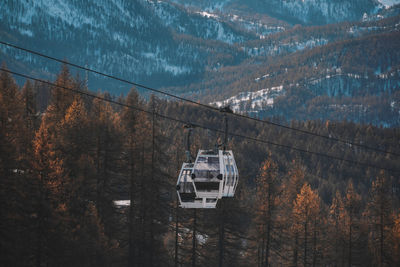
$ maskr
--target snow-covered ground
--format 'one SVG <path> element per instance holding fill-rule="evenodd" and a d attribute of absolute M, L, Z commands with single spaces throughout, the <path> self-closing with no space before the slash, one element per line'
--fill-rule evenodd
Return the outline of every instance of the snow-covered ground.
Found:
<path fill-rule="evenodd" d="M 272 44 L 268 46 L 254 47 L 242 47 L 242 50 L 246 52 L 250 56 L 274 55 L 278 55 L 284 52 L 294 52 L 312 48 L 325 45 L 330 41 L 324 38 L 314 38 L 310 38 L 310 39 L 298 42 L 299 41 L 292 42 Z"/>
<path fill-rule="evenodd" d="M 116 207 L 120 208 L 130 206 L 130 200 L 114 200 L 113 202 Z"/>
<path fill-rule="evenodd" d="M 392 91 L 400 87 L 400 82 L 398 78 L 400 75 L 400 69 L 393 69 L 389 68 L 382 72 L 380 67 L 372 75 L 352 73 L 343 73 L 341 68 L 334 67 L 326 70 L 326 74 L 319 77 L 310 78 L 305 81 L 305 85 L 311 90 L 319 94 L 325 94 L 332 97 L 336 97 L 339 94 L 349 96 L 356 91 L 361 89 L 362 84 L 361 80 L 373 79 L 374 80 L 377 91 Z M 252 92 L 242 92 L 236 95 L 221 101 L 212 102 L 209 104 L 219 107 L 221 107 L 229 105 L 234 112 L 258 112 L 274 105 L 274 99 L 278 96 L 284 95 L 285 91 L 282 85 L 274 87 L 268 88 Z M 269 73 L 254 79 L 255 82 L 259 82 L 274 75 Z M 286 85 L 288 87 L 299 86 L 299 83 Z"/>
<path fill-rule="evenodd" d="M 251 110 L 260 110 L 268 106 L 272 106 L 274 102 L 274 97 L 281 95 L 283 90 L 283 85 L 275 87 L 268 88 L 253 92 L 243 92 L 237 95 L 222 101 L 217 101 L 210 104 L 215 105 L 218 107 L 229 105 L 234 112 L 241 112 Z"/>

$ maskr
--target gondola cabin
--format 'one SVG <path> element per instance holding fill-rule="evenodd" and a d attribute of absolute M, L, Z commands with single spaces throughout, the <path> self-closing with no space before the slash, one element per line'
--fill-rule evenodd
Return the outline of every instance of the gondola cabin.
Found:
<path fill-rule="evenodd" d="M 183 163 L 177 184 L 177 192 L 181 207 L 186 208 L 216 208 L 217 200 L 223 197 L 233 197 L 235 193 L 239 177 L 238 172 L 232 151 L 228 150 L 225 151 L 219 150 L 215 152 L 211 150 L 199 150 L 198 154 L 194 163 Z"/>
<path fill-rule="evenodd" d="M 194 163 L 183 163 L 178 179 L 176 187 L 179 201 L 180 203 L 180 207 L 185 208 L 215 208 L 217 203 L 218 198 L 206 197 L 200 197 L 196 189 L 195 184 L 192 178 Z"/>
<path fill-rule="evenodd" d="M 221 168 L 223 168 L 224 169 L 220 172 L 223 174 L 223 197 L 233 197 L 235 193 L 238 184 L 239 176 L 238 171 L 234 157 L 232 151 L 230 150 L 222 151 L 224 150 L 219 150 L 219 155 L 220 159 L 222 159 L 221 163 Z"/>
<path fill-rule="evenodd" d="M 234 158 L 231 150 L 218 150 L 217 153 L 211 150 L 199 150 L 196 160 L 193 167 L 192 179 L 194 182 L 197 192 L 197 197 L 205 197 L 221 199 L 223 197 L 233 197 L 238 183 L 238 172 Z"/>
<path fill-rule="evenodd" d="M 221 167 L 219 154 L 214 153 L 211 149 L 210 151 L 204 150 L 199 150 L 193 169 L 192 178 L 196 187 L 198 197 L 218 198 L 218 199 L 222 198 L 223 192 L 223 177 L 220 171 Z"/>

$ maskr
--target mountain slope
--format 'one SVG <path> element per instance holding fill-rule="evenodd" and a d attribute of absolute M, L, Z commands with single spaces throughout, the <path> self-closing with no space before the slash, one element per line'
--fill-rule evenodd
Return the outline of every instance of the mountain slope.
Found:
<path fill-rule="evenodd" d="M 236 67 L 226 67 L 214 72 L 209 72 L 203 81 L 184 88 L 174 88 L 181 92 L 193 92 L 199 90 L 197 96 L 202 102 L 210 102 L 218 106 L 229 105 L 237 112 L 245 112 L 260 116 L 282 116 L 286 119 L 323 119 L 340 120 L 345 118 L 354 121 L 392 126 L 400 126 L 400 49 L 400 16 L 379 21 L 354 24 L 345 23 L 340 25 L 317 27 L 293 30 L 287 37 L 295 44 L 299 44 L 299 38 L 326 37 L 327 44 L 285 52 L 271 55 L 260 54 Z M 269 37 L 275 38 L 276 46 L 281 50 L 280 46 L 288 41 L 283 33 Z M 346 40 L 339 31 L 349 32 Z M 319 109 L 329 107 L 323 112 Z M 328 31 L 327 27 L 333 28 Z M 331 36 L 330 32 L 336 33 Z"/>
<path fill-rule="evenodd" d="M 182 36 L 169 26 L 174 22 L 166 20 L 163 15 L 174 6 L 163 5 L 156 7 L 157 3 L 137 0 L 133 1 L 116 0 L 112 1 L 73 1 L 22 1 L 6 0 L 1 7 L 0 37 L 3 41 L 7 41 L 60 58 L 64 58 L 75 63 L 88 66 L 107 73 L 153 86 L 181 83 L 188 79 L 194 79 L 208 66 L 212 67 L 215 58 L 219 58 L 223 65 L 239 62 L 243 56 L 237 49 L 214 41 L 219 39 L 228 43 L 248 39 L 254 36 L 213 19 L 198 15 L 192 17 L 183 9 L 175 8 L 175 14 L 190 24 L 197 25 L 199 29 L 184 31 L 180 33 L 193 36 Z M 1 60 L 6 61 L 10 67 L 24 65 L 25 70 L 34 70 L 46 75 L 57 73 L 59 66 L 54 63 L 1 46 Z M 97 77 L 91 77 L 93 87 L 104 86 L 104 81 Z M 202 39 L 212 39 L 208 43 Z M 108 86 L 119 86 L 114 83 Z M 214 29 L 208 25 L 215 25 Z M 115 88 L 101 88 L 111 90 Z"/>
<path fill-rule="evenodd" d="M 352 120 L 391 126 L 398 125 L 398 90 L 400 6 L 387 7 L 375 0 L 362 1 L 326 0 L 283 1 L 241 0 L 209 1 L 96 0 L 37 1 L 5 0 L 0 7 L 0 39 L 123 78 L 152 87 L 162 88 L 189 98 L 218 105 L 231 104 L 236 111 L 247 112 L 260 116 L 281 116 L 287 119 L 341 119 L 357 105 L 359 114 L 366 114 L 365 108 L 373 102 L 375 106 L 369 110 L 377 110 L 377 117 L 364 119 L 357 115 L 346 117 Z M 0 45 L 0 61 L 4 61 L 12 69 L 43 78 L 53 78 L 60 68 L 60 64 Z M 128 86 L 88 73 L 89 86 L 91 90 L 106 90 L 115 95 L 128 92 Z M 291 26 L 291 23 L 320 24 L 353 19 L 360 21 L 311 26 L 303 25 Z M 331 107 L 327 112 L 310 112 L 323 105 Z M 378 104 L 391 110 L 383 112 Z M 86 77 L 86 73 L 78 72 L 81 77 Z"/>

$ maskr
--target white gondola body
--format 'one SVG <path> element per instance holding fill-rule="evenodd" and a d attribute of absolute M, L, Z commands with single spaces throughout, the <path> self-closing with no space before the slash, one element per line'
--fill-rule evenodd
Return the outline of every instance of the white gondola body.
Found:
<path fill-rule="evenodd" d="M 239 177 L 237 168 L 235 160 L 233 154 L 231 150 L 226 150 L 225 152 L 221 150 L 219 150 L 219 156 L 221 160 L 220 159 L 222 173 L 223 175 L 223 197 L 233 197 L 235 193 L 238 183 Z"/>
<path fill-rule="evenodd" d="M 197 191 L 198 197 L 215 198 L 222 199 L 223 191 L 223 179 L 217 177 L 221 174 L 221 167 L 219 154 L 215 154 L 211 151 L 199 150 L 193 169 L 193 175 L 192 175 Z"/>
<path fill-rule="evenodd" d="M 217 203 L 218 198 L 199 197 L 196 189 L 195 184 L 192 178 L 193 169 L 194 163 L 183 163 L 179 177 L 177 183 L 177 193 L 180 204 L 180 207 L 185 208 L 215 208 Z"/>
<path fill-rule="evenodd" d="M 224 151 L 220 149 L 217 154 L 212 151 L 203 150 L 199 150 L 196 159 L 194 163 L 184 163 L 178 178 L 177 189 L 178 196 L 181 208 L 216 208 L 217 200 L 223 197 L 233 197 L 236 190 L 239 178 L 238 171 L 232 151 L 228 150 Z"/>

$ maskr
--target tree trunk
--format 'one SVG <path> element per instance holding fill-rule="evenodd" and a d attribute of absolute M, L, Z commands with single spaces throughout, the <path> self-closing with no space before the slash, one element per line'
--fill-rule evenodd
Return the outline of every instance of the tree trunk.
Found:
<path fill-rule="evenodd" d="M 268 267 L 269 265 L 269 261 L 270 245 L 270 241 L 271 223 L 271 219 L 272 215 L 271 208 L 272 208 L 271 201 L 271 185 L 269 185 L 268 190 L 268 203 L 267 220 L 266 239 L 266 243 L 265 262 L 265 266 Z"/>
<path fill-rule="evenodd" d="M 132 142 L 131 142 L 130 147 L 130 197 L 129 218 L 129 256 L 128 254 L 129 259 L 128 262 L 129 266 L 134 266 L 136 265 L 135 258 L 135 231 L 134 224 L 135 226 L 134 201 L 134 192 L 135 188 L 134 187 L 134 165 L 133 158 L 134 154 Z M 132 137 L 131 140 L 132 141 Z"/>
<path fill-rule="evenodd" d="M 304 225 L 304 267 L 308 266 L 307 265 L 307 235 L 308 229 L 307 229 L 308 227 L 307 218 Z"/>
<path fill-rule="evenodd" d="M 196 265 L 196 232 L 196 222 L 197 218 L 196 209 L 194 209 L 193 220 L 193 224 L 192 241 L 192 267 L 195 267 Z"/>
<path fill-rule="evenodd" d="M 145 251 L 143 250 L 145 246 L 146 242 L 145 243 L 146 231 L 146 219 L 147 213 L 146 215 L 145 197 L 146 193 L 145 190 L 146 190 L 144 173 L 145 163 L 145 151 L 144 144 L 142 144 L 141 166 L 141 183 L 140 194 L 141 202 L 140 200 L 141 208 L 140 224 L 141 230 L 141 236 L 140 240 L 141 244 L 138 246 L 139 252 L 138 250 L 138 254 L 140 258 L 139 265 L 144 267 L 145 263 Z"/>
<path fill-rule="evenodd" d="M 174 261 L 175 265 L 173 266 L 178 267 L 178 246 L 179 246 L 178 242 L 179 226 L 178 227 L 179 219 L 179 201 L 177 196 L 176 203 L 176 217 L 175 234 L 175 256 Z"/>
<path fill-rule="evenodd" d="M 349 251 L 348 266 L 351 267 L 352 265 L 352 220 L 350 217 L 349 233 Z"/>
<path fill-rule="evenodd" d="M 43 174 L 44 173 L 40 172 L 39 191 L 38 216 L 37 237 L 37 242 L 36 247 L 37 245 L 36 258 L 36 265 L 37 267 L 41 267 L 42 263 L 42 238 L 43 218 L 44 214 L 43 213 Z"/>
<path fill-rule="evenodd" d="M 314 227 L 313 240 L 313 267 L 317 266 L 316 265 L 317 253 L 317 222 L 315 219 L 314 223 Z"/>
<path fill-rule="evenodd" d="M 224 201 L 220 200 L 220 218 L 219 237 L 219 267 L 221 267 L 223 266 L 224 254 L 224 216 L 224 211 L 223 202 Z"/>
<path fill-rule="evenodd" d="M 154 244 L 154 217 L 155 199 L 157 196 L 157 191 L 149 193 L 154 196 L 151 196 L 150 207 L 150 266 L 153 266 L 154 257 L 154 253 L 153 253 L 155 249 Z M 154 103 L 153 101 L 152 124 L 152 146 L 151 167 L 151 186 L 152 188 L 156 188 L 155 179 L 155 128 L 155 108 Z"/>
<path fill-rule="evenodd" d="M 270 224 L 270 220 L 267 225 L 266 241 L 265 258 L 265 266 L 268 267 L 269 265 L 269 261 L 270 245 L 270 231 L 271 227 Z"/>
<path fill-rule="evenodd" d="M 298 233 L 296 233 L 295 236 L 295 244 L 294 249 L 293 262 L 293 266 L 296 267 L 297 267 L 298 263 Z"/>
<path fill-rule="evenodd" d="M 380 217 L 380 266 L 382 267 L 383 265 L 383 256 L 384 240 L 384 235 L 383 214 L 383 209 L 381 206 Z"/>
<path fill-rule="evenodd" d="M 177 267 L 178 267 L 178 254 L 179 244 L 178 240 L 179 234 L 179 199 L 177 195 L 176 198 L 176 216 L 175 235 L 175 249 L 174 266 Z M 176 156 L 177 170 L 179 170 L 179 162 L 178 147 L 176 150 Z"/>
<path fill-rule="evenodd" d="M 264 266 L 265 246 L 265 236 L 263 232 L 262 242 L 261 252 L 260 265 L 260 266 Z M 264 225 L 263 227 L 263 231 L 264 231 Z"/>

